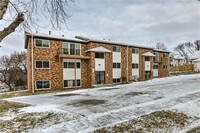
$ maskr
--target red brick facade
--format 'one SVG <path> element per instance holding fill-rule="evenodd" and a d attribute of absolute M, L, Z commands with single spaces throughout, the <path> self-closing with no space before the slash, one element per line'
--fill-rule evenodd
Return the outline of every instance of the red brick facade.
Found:
<path fill-rule="evenodd" d="M 27 79 L 28 88 L 31 92 L 33 90 L 32 85 L 32 78 L 33 76 L 34 82 L 34 90 L 35 88 L 35 81 L 40 80 L 49 80 L 51 85 L 50 86 L 50 90 L 59 90 L 64 88 L 63 77 L 63 59 L 67 58 L 80 59 L 81 61 L 81 88 L 87 88 L 95 86 L 95 52 L 87 52 L 87 50 L 101 46 L 105 48 L 111 52 L 105 52 L 104 56 L 105 62 L 105 84 L 113 84 L 113 71 L 112 54 L 112 48 L 114 44 L 105 43 L 101 42 L 92 42 L 94 41 L 86 42 L 76 42 L 81 44 L 81 55 L 76 57 L 70 56 L 57 56 L 58 52 L 62 50 L 62 46 L 63 40 L 50 38 L 50 48 L 43 48 L 33 47 L 33 69 L 34 71 L 32 75 L 32 40 L 30 36 L 26 36 L 26 40 L 27 58 L 27 68 L 28 72 Z M 122 83 L 126 83 L 131 81 L 132 73 L 132 48 L 135 46 L 125 46 L 120 44 L 117 46 L 121 46 L 121 79 Z M 142 54 L 149 52 L 154 53 L 153 49 L 149 48 L 141 47 L 137 47 L 139 51 L 139 80 L 142 81 L 146 80 L 145 75 L 145 58 Z M 163 60 L 158 62 L 159 66 L 158 71 L 158 77 L 164 77 L 169 75 L 168 69 L 163 69 L 163 65 L 169 66 L 169 58 L 163 58 L 163 52 L 159 52 L 159 58 Z M 35 69 L 35 60 L 46 60 L 50 61 L 50 69 Z M 150 69 L 151 74 L 151 78 L 153 78 L 153 61 L 153 57 L 151 57 L 151 71 Z"/>

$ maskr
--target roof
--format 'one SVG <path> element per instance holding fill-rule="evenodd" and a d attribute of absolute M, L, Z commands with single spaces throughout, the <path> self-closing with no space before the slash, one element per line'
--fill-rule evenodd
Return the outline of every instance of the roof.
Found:
<path fill-rule="evenodd" d="M 155 55 L 154 54 L 150 52 L 147 52 L 141 55 L 149 57 L 155 57 Z"/>
<path fill-rule="evenodd" d="M 200 51 L 195 51 L 191 57 L 189 58 L 193 60 L 200 58 Z"/>
<path fill-rule="evenodd" d="M 28 43 L 28 39 L 32 37 L 35 38 L 42 38 L 55 40 L 59 40 L 71 42 L 83 43 L 87 43 L 87 41 L 85 41 L 77 39 L 67 39 L 64 37 L 50 35 L 42 34 L 34 34 L 27 32 L 25 32 L 25 48 L 27 48 Z"/>
<path fill-rule="evenodd" d="M 75 36 L 75 38 L 89 42 L 94 42 L 108 44 L 115 45 L 126 46 L 130 46 L 138 48 L 152 49 L 153 51 L 153 48 L 149 47 L 136 45 L 123 43 L 118 42 L 114 42 L 110 41 L 102 40 L 91 39 L 86 37 L 80 36 Z"/>
<path fill-rule="evenodd" d="M 173 59 L 182 60 L 186 59 L 184 58 L 186 57 L 178 56 L 174 56 Z"/>
<path fill-rule="evenodd" d="M 102 53 L 107 52 L 111 52 L 111 51 L 101 46 L 99 47 L 93 48 L 86 51 L 87 52 L 91 52 L 89 51 L 96 52 L 104 52 Z"/>
<path fill-rule="evenodd" d="M 170 51 L 166 50 L 157 49 L 153 49 L 153 51 L 163 52 L 170 53 L 172 53 Z"/>
<path fill-rule="evenodd" d="M 197 59 L 192 61 L 196 62 L 200 62 L 200 58 Z"/>

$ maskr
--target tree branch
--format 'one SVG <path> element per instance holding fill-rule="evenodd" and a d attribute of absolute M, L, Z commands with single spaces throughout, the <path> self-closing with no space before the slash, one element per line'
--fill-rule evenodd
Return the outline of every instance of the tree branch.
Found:
<path fill-rule="evenodd" d="M 0 3 L 0 20 L 4 18 L 3 17 L 7 10 L 9 2 L 9 0 L 1 0 Z"/>
<path fill-rule="evenodd" d="M 11 33 L 15 31 L 15 30 L 24 20 L 24 14 L 23 13 L 19 13 L 14 21 L 6 28 L 5 27 L 3 31 L 0 31 L 0 42 L 7 36 Z"/>

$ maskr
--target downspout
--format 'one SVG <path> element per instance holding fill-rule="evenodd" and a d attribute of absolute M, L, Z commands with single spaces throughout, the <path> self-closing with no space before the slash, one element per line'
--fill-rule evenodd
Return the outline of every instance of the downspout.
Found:
<path fill-rule="evenodd" d="M 74 59 L 75 71 L 74 70 L 75 78 L 75 89 L 77 89 L 77 80 L 76 75 L 77 65 L 76 58 Z"/>
<path fill-rule="evenodd" d="M 128 69 L 129 71 L 128 66 L 128 60 L 129 62 L 128 57 L 128 47 L 130 46 L 127 46 L 127 84 L 128 82 Z"/>
<path fill-rule="evenodd" d="M 33 38 L 33 34 L 31 34 L 31 38 L 32 50 L 32 93 L 35 93 L 34 80 L 34 64 L 33 51 L 34 43 Z"/>

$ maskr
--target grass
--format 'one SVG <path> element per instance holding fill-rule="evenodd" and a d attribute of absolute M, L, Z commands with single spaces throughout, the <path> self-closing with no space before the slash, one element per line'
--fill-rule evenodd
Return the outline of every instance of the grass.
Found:
<path fill-rule="evenodd" d="M 112 133 L 110 132 L 120 133 L 124 132 L 128 133 L 132 133 L 132 132 L 136 133 L 153 132 L 157 133 L 158 132 L 172 132 L 173 128 L 178 127 L 183 127 L 189 123 L 190 118 L 186 115 L 182 113 L 173 112 L 169 111 L 157 111 L 146 115 L 144 115 L 136 119 L 116 125 L 110 127 L 106 127 L 101 129 L 96 130 L 95 133 Z"/>
<path fill-rule="evenodd" d="M 35 128 L 37 128 L 42 127 L 40 128 L 48 127 L 51 125 L 58 124 L 64 121 L 67 121 L 75 118 L 70 118 L 67 114 L 55 113 L 51 112 L 47 112 L 45 113 L 27 113 L 16 115 L 18 116 L 10 120 L 0 120 L 0 132 L 3 133 L 12 133 L 27 132 L 31 132 L 28 130 Z"/>
<path fill-rule="evenodd" d="M 61 92 L 66 92 L 74 90 L 75 89 L 65 89 L 63 90 L 45 90 L 35 91 L 35 93 L 33 93 L 27 90 L 20 91 L 16 91 L 8 92 L 0 93 L 0 99 L 10 98 L 14 97 L 25 96 L 33 95 L 44 94 L 48 93 Z"/>
<path fill-rule="evenodd" d="M 74 103 L 73 104 L 73 105 L 78 106 L 90 105 L 93 106 L 103 104 L 107 101 L 106 100 L 102 100 L 92 99 L 88 99 L 86 100 L 80 100 Z"/>
<path fill-rule="evenodd" d="M 0 100 L 0 116 L 4 114 L 6 112 L 10 110 L 15 111 L 16 111 L 21 108 L 24 107 L 29 106 L 27 104 L 23 104 L 15 102 L 7 102 L 9 101 Z"/>

